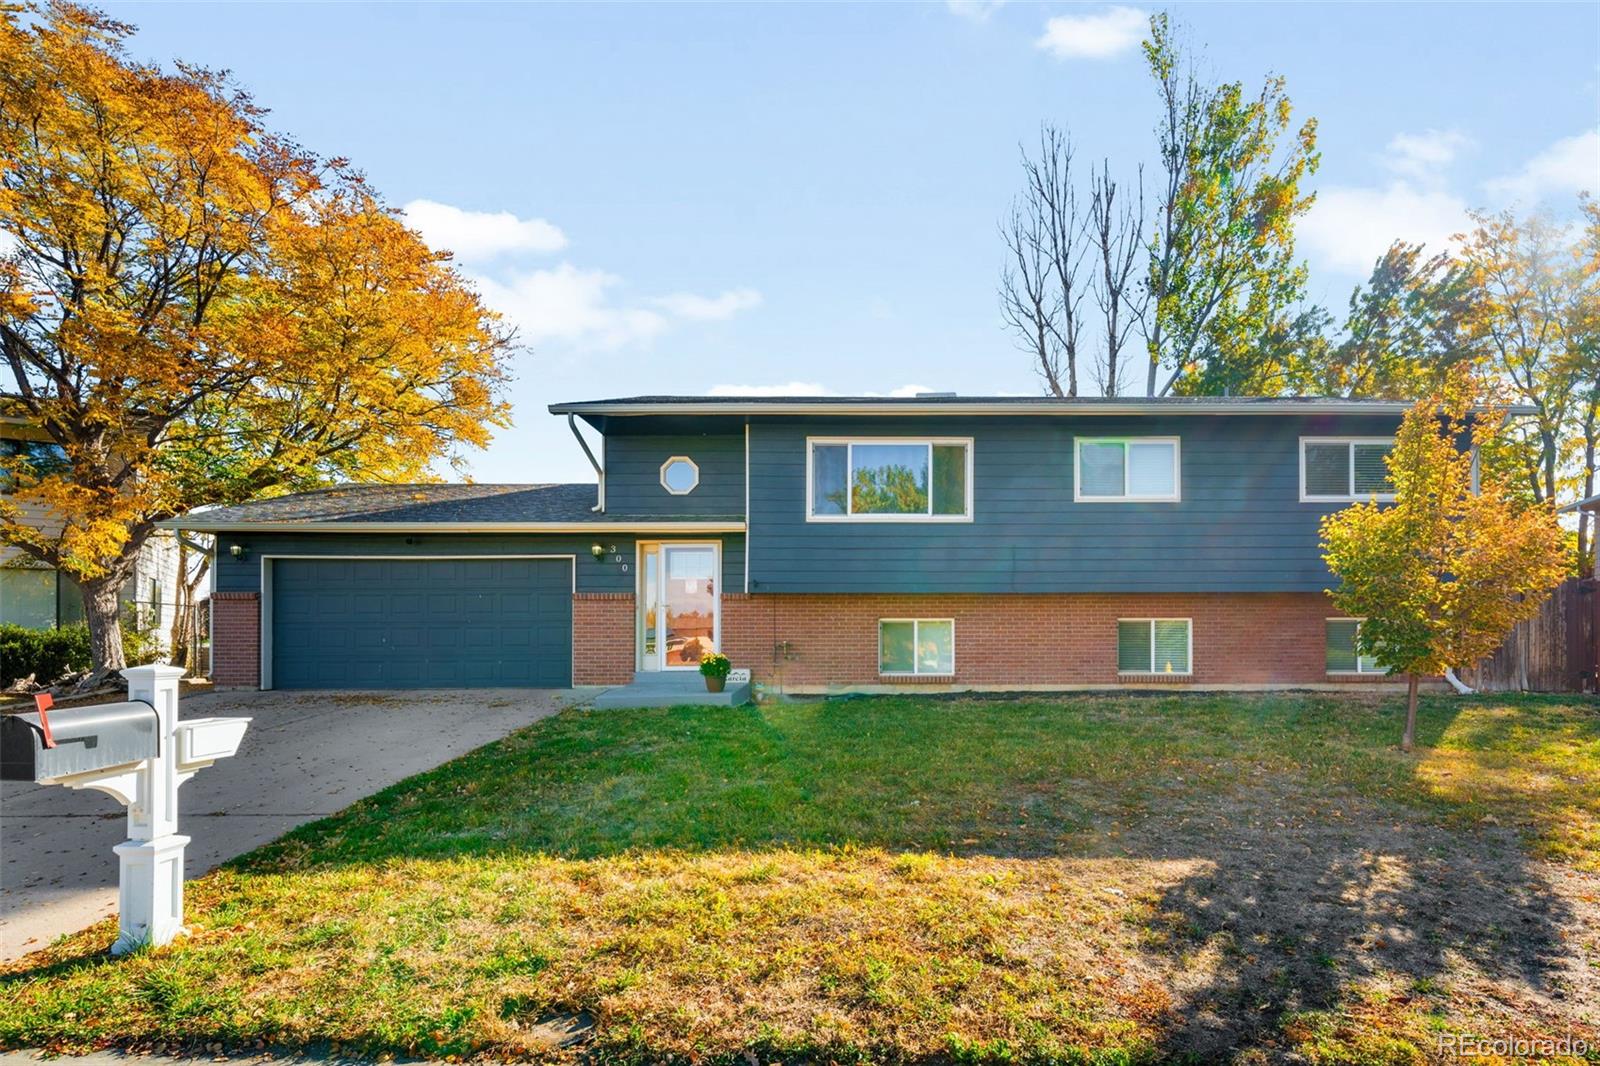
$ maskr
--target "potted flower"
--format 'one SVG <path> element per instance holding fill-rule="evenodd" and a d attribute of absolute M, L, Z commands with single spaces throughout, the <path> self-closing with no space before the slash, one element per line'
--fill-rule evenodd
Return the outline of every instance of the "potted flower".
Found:
<path fill-rule="evenodd" d="M 699 669 L 704 678 L 708 692 L 717 693 L 724 691 L 726 680 L 732 668 L 730 660 L 724 655 L 716 652 L 710 652 L 700 658 Z"/>

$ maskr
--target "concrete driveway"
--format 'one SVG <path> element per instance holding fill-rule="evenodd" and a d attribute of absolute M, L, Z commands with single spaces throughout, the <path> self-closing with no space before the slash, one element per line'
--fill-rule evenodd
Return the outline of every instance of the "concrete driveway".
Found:
<path fill-rule="evenodd" d="M 180 705 L 180 717 L 243 715 L 254 719 L 237 755 L 200 772 L 180 790 L 180 831 L 192 837 L 186 853 L 188 876 L 195 877 L 300 825 L 338 811 L 365 796 L 503 736 L 575 702 L 574 692 L 561 690 L 479 690 L 467 692 L 225 692 L 186 697 Z M 111 849 L 127 836 L 124 809 L 111 798 L 98 792 L 0 782 L 0 959 L 11 960 L 116 912 L 117 860 Z"/>

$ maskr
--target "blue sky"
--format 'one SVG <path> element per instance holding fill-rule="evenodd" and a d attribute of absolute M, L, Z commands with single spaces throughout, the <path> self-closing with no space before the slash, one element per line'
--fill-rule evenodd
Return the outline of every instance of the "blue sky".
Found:
<path fill-rule="evenodd" d="M 122 3 L 108 10 L 140 27 L 131 50 L 147 60 L 185 59 L 231 70 L 272 112 L 270 123 L 320 153 L 350 157 L 435 243 L 448 245 L 531 347 L 516 358 L 515 427 L 468 461 L 477 481 L 586 480 L 587 466 L 547 402 L 615 395 L 784 387 L 885 394 L 919 387 L 973 393 L 1035 393 L 1038 383 L 999 325 L 995 291 L 1001 249 L 995 227 L 1018 183 L 1017 145 L 1048 119 L 1069 129 L 1084 160 L 1107 155 L 1123 174 L 1151 158 L 1154 105 L 1136 45 L 1146 6 L 951 3 L 852 5 L 197 5 Z M 1320 120 L 1319 203 L 1298 231 L 1315 298 L 1339 310 L 1376 255 L 1396 236 L 1441 243 L 1469 209 L 1546 202 L 1570 211 L 1576 189 L 1600 187 L 1600 5 L 1526 4 L 1186 4 L 1175 8 L 1215 75 L 1256 86 L 1269 70 L 1284 74 L 1298 113 Z"/>

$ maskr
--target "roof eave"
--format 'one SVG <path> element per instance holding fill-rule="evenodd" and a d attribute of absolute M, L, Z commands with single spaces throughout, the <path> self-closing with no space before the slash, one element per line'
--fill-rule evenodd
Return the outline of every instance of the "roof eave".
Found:
<path fill-rule="evenodd" d="M 551 404 L 547 409 L 554 415 L 576 415 L 588 419 L 601 416 L 704 415 L 748 416 L 753 415 L 892 415 L 896 416 L 979 415 L 1045 415 L 1061 417 L 1093 417 L 1143 415 L 1243 415 L 1266 416 L 1299 415 L 1401 415 L 1413 405 L 1407 401 L 1313 402 L 1277 405 L 1258 402 L 1223 403 L 1187 406 L 1138 402 L 1082 404 L 1049 400 L 1027 403 L 962 402 L 920 403 L 822 403 L 801 401 L 765 403 L 617 403 L 602 401 Z M 1532 407 L 1514 406 L 1502 409 L 1512 416 L 1536 413 Z M 1473 411 L 1492 410 L 1481 406 Z"/>
<path fill-rule="evenodd" d="M 588 522 L 422 522 L 334 520 L 230 521 L 181 516 L 156 523 L 157 528 L 195 532 L 303 532 L 374 533 L 578 533 L 610 531 L 615 532 L 666 533 L 680 532 L 711 533 L 745 532 L 745 522 L 735 520 L 677 521 L 620 519 Z"/>

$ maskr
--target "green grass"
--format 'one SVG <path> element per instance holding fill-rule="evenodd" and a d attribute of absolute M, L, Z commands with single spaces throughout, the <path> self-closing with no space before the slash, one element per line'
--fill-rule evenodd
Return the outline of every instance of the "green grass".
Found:
<path fill-rule="evenodd" d="M 596 1023 L 585 1053 L 625 1061 L 782 1059 L 1135 1062 L 1296 1053 L 1310 1061 L 1422 1061 L 1441 1026 L 1478 1032 L 1594 1031 L 1582 1004 L 1600 999 L 1594 902 L 1600 875 L 1600 715 L 1590 701 L 1531 697 L 1427 700 L 1415 756 L 1397 751 L 1399 704 L 1370 698 L 1186 696 L 1044 700 L 857 699 L 751 708 L 565 713 L 308 826 L 190 886 L 190 938 L 122 962 L 103 956 L 109 926 L 75 936 L 0 973 L 0 1046 L 320 1044 L 375 1054 L 558 1056 L 541 1038 L 549 1017 L 585 1013 Z"/>

